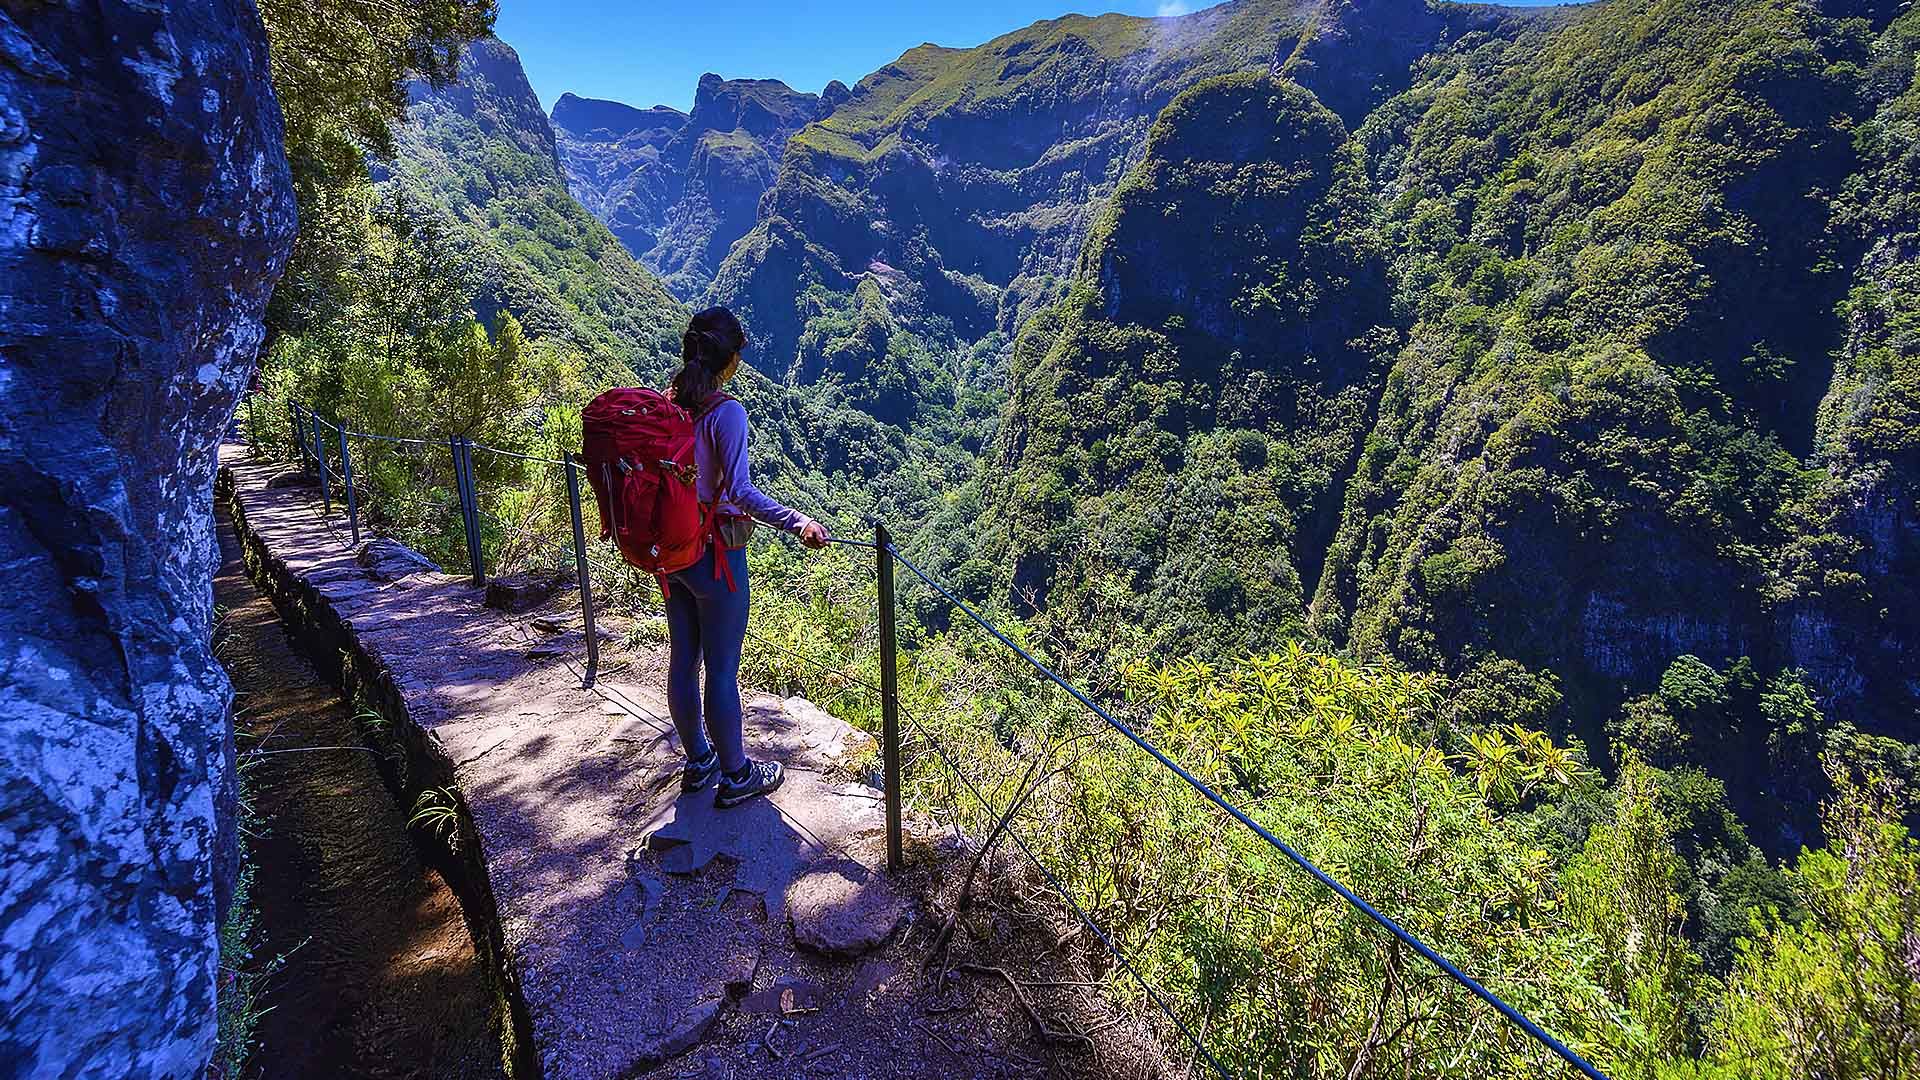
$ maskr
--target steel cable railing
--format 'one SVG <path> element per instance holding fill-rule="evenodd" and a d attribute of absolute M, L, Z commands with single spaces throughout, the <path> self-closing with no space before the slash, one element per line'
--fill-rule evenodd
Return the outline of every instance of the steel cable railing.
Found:
<path fill-rule="evenodd" d="M 1005 832 L 1028 862 L 1066 903 L 1077 919 L 1086 926 L 1173 1025 L 1192 1043 L 1197 1054 L 1224 1077 L 1233 1075 L 1206 1047 L 1202 1036 L 1183 1020 L 1114 943 L 1111 936 L 1091 917 L 1054 873 L 1043 863 L 1019 834 L 1009 827 Z M 923 742 L 941 759 L 949 772 L 986 812 L 993 815 L 1000 812 L 960 766 L 947 749 L 910 711 L 902 707 L 901 714 Z M 749 628 L 748 636 L 761 644 L 791 656 L 826 673 L 880 695 L 883 689 L 871 682 L 759 635 Z M 874 543 L 862 541 L 836 541 L 851 546 L 873 548 Z M 1009 806 L 1019 801 L 1023 794 L 1016 790 Z"/>
<path fill-rule="evenodd" d="M 889 543 L 888 551 L 908 569 L 1001 643 L 1197 792 L 1348 903 L 1444 972 L 1448 976 L 1499 1012 L 1502 1016 L 1592 1080 L 1606 1080 L 1594 1066 L 1389 917 L 1370 904 L 1183 767 L 1072 684 L 1063 679 Z"/>
<path fill-rule="evenodd" d="M 1025 663 L 1239 825 L 1487 1005 L 1521 1031 L 1590 1080 L 1608 1080 L 1595 1066 L 1279 837 L 1024 648 L 899 549 L 877 522 L 875 541 L 833 536 L 831 543 L 876 551 L 882 603 L 881 686 L 860 678 L 747 630 L 750 638 L 879 695 L 886 715 L 883 731 L 888 808 L 889 864 L 897 869 L 899 862 L 898 798 L 901 781 L 895 715 L 902 715 L 894 672 L 897 648 L 894 644 L 891 563 L 897 560 L 914 576 Z M 477 537 L 482 516 L 504 529 L 506 523 L 479 507 L 471 467 L 472 451 L 562 468 L 567 476 L 575 538 L 572 552 L 580 579 L 589 658 L 585 681 L 591 686 L 598 660 L 589 577 L 598 572 L 608 580 L 625 576 L 619 565 L 609 566 L 587 549 L 576 472 L 581 466 L 571 459 L 555 460 L 455 439 L 450 444 L 467 520 L 476 582 L 485 578 Z M 433 446 L 429 441 L 348 431 L 291 401 L 293 439 L 304 464 L 317 465 L 325 501 L 330 505 L 329 480 L 339 478 L 351 501 L 354 497 L 347 435 Z M 1014 844 L 1193 1046 L 1221 1075 L 1231 1075 L 1189 1025 L 1185 1024 L 1021 837 L 1008 828 Z M 991 814 L 992 805 L 961 769 L 942 742 L 912 715 L 904 717 L 952 775 Z M 337 432 L 341 470 L 332 469 L 321 434 L 323 425 Z M 302 412 L 310 417 L 311 443 L 303 430 Z M 546 540 L 552 551 L 564 551 L 563 545 Z M 1016 791 L 1010 813 L 1022 795 Z"/>

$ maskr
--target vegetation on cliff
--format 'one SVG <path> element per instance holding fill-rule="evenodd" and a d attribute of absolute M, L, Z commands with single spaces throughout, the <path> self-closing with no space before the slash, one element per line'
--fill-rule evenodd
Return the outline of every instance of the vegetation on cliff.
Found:
<path fill-rule="evenodd" d="M 709 73 L 700 79 L 690 115 L 661 105 L 644 111 L 616 103 L 563 95 L 553 106 L 552 121 L 572 192 L 602 221 L 606 222 L 637 260 L 660 275 L 669 289 L 690 303 L 702 296 L 732 244 L 753 227 L 760 195 L 773 184 L 787 139 L 803 126 L 826 115 L 846 93 L 844 85 L 832 84 L 820 95 L 796 92 L 777 80 L 725 79 Z"/>
<path fill-rule="evenodd" d="M 1405 92 L 1385 99 L 1347 135 L 1329 133 L 1284 182 L 1273 181 L 1321 126 L 1287 88 L 1298 68 L 1198 84 L 1161 113 L 1144 153 L 1094 226 L 1068 297 L 1025 325 L 1014 353 L 1012 406 L 980 485 L 984 540 L 947 564 L 976 597 L 1001 596 L 1069 636 L 1112 596 L 1157 647 L 1225 657 L 1289 636 L 1461 680 L 1493 721 L 1534 723 L 1583 743 L 1609 768 L 1628 750 L 1720 777 L 1760 845 L 1779 856 L 1818 834 L 1826 752 L 1906 773 L 1915 741 L 1913 684 L 1895 672 L 1920 643 L 1911 605 L 1913 450 L 1900 441 L 1899 235 L 1902 102 L 1913 75 L 1904 24 L 1828 16 L 1809 3 L 1613 1 L 1544 22 L 1469 34 L 1425 57 Z M 1645 703 L 1684 657 L 1736 682 L 1724 711 L 1660 711 Z M 1317 176 L 1304 222 L 1261 201 Z M 1263 143 L 1241 135 L 1249 109 L 1264 117 Z"/>
<path fill-rule="evenodd" d="M 1917 770 L 1920 405 L 1920 18 L 1875 1 L 1617 0 L 1542 14 L 1399 0 L 1240 1 L 1180 19 L 1060 18 L 964 51 L 922 46 L 868 77 L 775 152 L 715 125 L 732 166 L 706 174 L 714 198 L 772 185 L 710 285 L 750 323 L 755 460 L 775 491 L 810 511 L 882 511 L 926 561 L 1250 811 L 1620 1077 L 1873 1076 L 1915 1067 L 1912 786 Z M 1013 830 L 1236 1069 L 1301 1076 L 1535 1075 L 1538 1053 L 1255 846 L 1001 655 L 946 623 L 945 602 L 909 587 L 907 709 L 962 765 L 912 746 L 913 797 L 928 811 L 976 828 L 992 816 L 955 793 L 976 782 L 1003 808 L 1035 759 L 1040 790 Z M 378 183 L 347 184 L 308 221 L 318 243 L 273 350 L 268 384 L 373 430 L 472 437 L 553 456 L 572 448 L 579 402 L 605 385 L 664 375 L 684 308 L 567 191 L 559 144 L 506 47 L 483 41 L 463 61 L 458 86 L 421 84 Z M 756 552 L 754 678 L 871 722 L 874 636 L 863 570 L 839 553 L 809 565 L 766 545 Z M 399 460 L 370 462 L 382 524 L 458 558 L 432 486 Z M 490 509 L 536 535 L 564 535 L 549 477 L 498 461 L 485 466 Z M 691 124 L 574 102 L 581 124 L 657 154 Z M 540 548 L 490 531 L 489 557 L 538 560 Z M 700 234 L 681 295 L 713 265 L 715 231 Z"/>

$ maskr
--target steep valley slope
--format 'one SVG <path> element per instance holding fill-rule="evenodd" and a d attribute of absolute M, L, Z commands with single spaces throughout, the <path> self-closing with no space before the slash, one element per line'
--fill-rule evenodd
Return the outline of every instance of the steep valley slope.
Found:
<path fill-rule="evenodd" d="M 859 82 L 842 104 L 792 137 L 753 229 L 734 245 L 708 294 L 747 318 L 775 379 L 816 389 L 891 426 L 945 429 L 982 452 L 977 480 L 949 497 L 918 545 L 974 598 L 1003 601 L 1095 646 L 1111 637 L 1098 612 L 1143 629 L 1132 648 L 1226 656 L 1292 636 L 1458 678 L 1471 719 L 1546 723 L 1581 737 L 1603 761 L 1626 749 L 1733 779 L 1735 802 L 1776 850 L 1810 830 L 1821 748 L 1857 725 L 1868 757 L 1920 740 L 1913 383 L 1912 17 L 1883 2 L 1620 0 L 1541 12 L 1394 0 L 1287 4 L 1242 0 L 1178 19 L 1059 18 L 963 51 L 923 45 Z M 1691 657 L 1746 709 L 1701 728 L 1672 686 Z M 1830 725 L 1812 733 L 1787 703 L 1803 686 Z"/>
<path fill-rule="evenodd" d="M 415 230 L 431 230 L 481 323 L 490 325 L 501 312 L 514 315 L 529 337 L 562 344 L 582 357 L 593 385 L 662 383 L 678 361 L 680 336 L 690 311 L 568 191 L 560 143 L 512 48 L 491 37 L 471 45 L 462 57 L 458 82 L 441 89 L 415 84 L 408 120 L 395 133 L 395 154 L 375 172 L 390 200 L 416 221 Z M 818 394 L 789 387 L 758 372 L 758 351 L 731 389 L 755 415 L 755 466 L 773 491 L 818 515 L 830 504 L 849 512 L 923 506 L 971 473 L 972 457 L 964 450 L 883 423 Z M 842 492 L 835 500 L 819 494 L 831 486 Z"/>
<path fill-rule="evenodd" d="M 1468 720 L 1551 724 L 1580 737 L 1605 761 L 1628 749 L 1668 765 L 1697 765 L 1730 782 L 1730 799 L 1769 849 L 1787 852 L 1812 833 L 1824 751 L 1900 770 L 1920 732 L 1920 620 L 1911 603 L 1920 529 L 1913 512 L 1915 342 L 1900 313 L 1911 300 L 1913 16 L 1834 18 L 1812 3 L 1612 0 L 1510 32 L 1471 34 L 1423 59 L 1410 85 L 1340 135 L 1337 117 L 1290 85 L 1313 74 L 1297 54 L 1274 73 L 1202 82 L 1169 105 L 1090 237 L 1066 299 L 1024 325 L 1012 372 L 1012 402 L 980 487 L 983 542 L 954 572 L 967 584 L 1066 626 L 1122 596 L 1122 622 L 1157 627 L 1147 646 L 1226 655 L 1301 633 L 1356 654 L 1455 675 Z M 1748 705 L 1693 715 L 1682 687 L 1698 672 L 1713 697 Z M 1339 45 L 1366 41 L 1364 18 Z"/>
<path fill-rule="evenodd" d="M 1824 752 L 1907 770 L 1920 735 L 1920 528 L 1914 507 L 1920 422 L 1914 60 L 1920 20 L 1888 0 L 1623 0 L 1528 11 L 1415 0 L 1239 0 L 1181 18 L 1061 17 L 965 50 L 923 45 L 869 76 L 785 141 L 770 188 L 757 167 L 724 202 L 758 210 L 718 267 L 680 278 L 681 295 L 730 304 L 748 323 L 762 372 L 831 427 L 789 426 L 780 437 L 821 488 L 919 525 L 909 543 L 974 600 L 1006 605 L 1092 651 L 1228 656 L 1294 639 L 1455 678 L 1463 723 L 1528 723 L 1580 738 L 1603 764 L 1628 753 L 1717 775 L 1762 844 L 1780 853 L 1812 835 Z M 577 122 L 662 151 L 692 123 L 576 101 Z"/>

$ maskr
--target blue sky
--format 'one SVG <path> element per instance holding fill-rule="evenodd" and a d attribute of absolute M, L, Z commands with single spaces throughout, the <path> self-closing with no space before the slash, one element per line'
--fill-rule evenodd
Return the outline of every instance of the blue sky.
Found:
<path fill-rule="evenodd" d="M 975 45 L 1038 20 L 1073 12 L 1096 14 L 1114 11 L 1143 15 L 1172 14 L 1208 6 L 1203 0 L 777 0 L 502 0 L 496 33 L 520 54 L 534 89 L 549 109 L 562 92 L 619 100 L 639 107 L 661 104 L 688 109 L 700 74 L 711 70 L 727 77 L 778 77 L 798 89 L 815 92 L 836 77 L 849 85 L 923 41 L 958 47 Z"/>

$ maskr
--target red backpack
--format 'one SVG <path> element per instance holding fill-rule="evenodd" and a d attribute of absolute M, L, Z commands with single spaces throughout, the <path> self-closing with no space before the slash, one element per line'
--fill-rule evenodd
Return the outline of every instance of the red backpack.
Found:
<path fill-rule="evenodd" d="M 725 543 L 717 526 L 717 503 L 725 483 L 715 482 L 715 503 L 702 505 L 697 498 L 696 417 L 656 390 L 642 388 L 614 388 L 599 395 L 583 409 L 582 459 L 599 507 L 602 539 L 612 538 L 626 562 L 657 576 L 666 595 L 667 576 L 698 562 L 710 542 L 718 546 L 715 574 L 734 588 L 730 564 L 724 557 Z M 702 407 L 702 414 L 732 398 L 716 392 Z"/>

